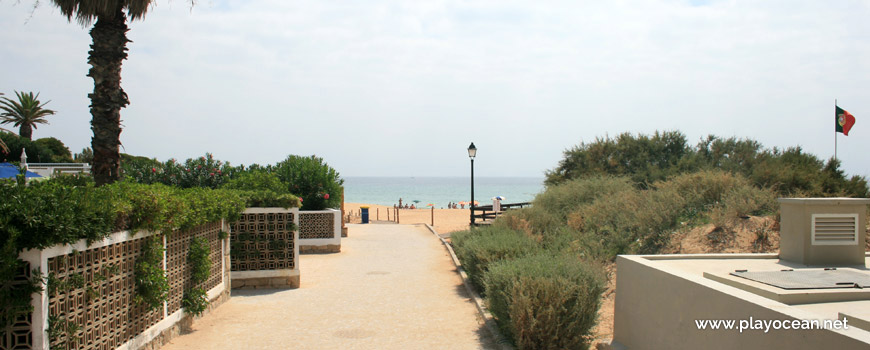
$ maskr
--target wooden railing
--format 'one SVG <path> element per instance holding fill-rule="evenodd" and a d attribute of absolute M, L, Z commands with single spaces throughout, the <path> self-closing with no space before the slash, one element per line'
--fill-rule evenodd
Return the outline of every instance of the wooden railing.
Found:
<path fill-rule="evenodd" d="M 492 223 L 498 216 L 507 211 L 526 207 L 532 204 L 529 202 L 523 202 L 519 203 L 511 203 L 501 204 L 501 211 L 494 211 L 493 205 L 477 206 L 473 206 L 472 213 L 474 220 L 474 225 L 476 226 L 493 224 Z"/>

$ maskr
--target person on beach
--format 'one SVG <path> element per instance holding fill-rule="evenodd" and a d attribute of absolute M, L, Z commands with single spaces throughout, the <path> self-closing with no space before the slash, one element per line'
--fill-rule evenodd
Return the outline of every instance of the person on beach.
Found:
<path fill-rule="evenodd" d="M 402 205 L 403 201 L 401 197 L 399 200 L 399 202 L 398 207 L 401 208 L 402 208 Z"/>

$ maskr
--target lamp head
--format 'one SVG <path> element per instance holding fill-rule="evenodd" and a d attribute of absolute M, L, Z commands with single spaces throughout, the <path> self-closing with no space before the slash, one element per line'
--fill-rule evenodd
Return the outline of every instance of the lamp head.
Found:
<path fill-rule="evenodd" d="M 469 158 L 474 159 L 476 155 L 476 152 L 477 150 L 475 146 L 472 142 L 468 148 L 468 152 Z"/>

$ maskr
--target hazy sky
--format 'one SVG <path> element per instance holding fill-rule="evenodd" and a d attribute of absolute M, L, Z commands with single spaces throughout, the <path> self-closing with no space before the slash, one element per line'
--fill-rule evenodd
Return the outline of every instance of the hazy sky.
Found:
<path fill-rule="evenodd" d="M 275 163 L 290 154 L 320 155 L 344 176 L 467 176 L 469 164 L 466 149 L 472 140 L 478 148 L 475 175 L 539 176 L 556 165 L 566 148 L 607 135 L 679 129 L 694 144 L 707 134 L 753 138 L 772 148 L 798 145 L 826 160 L 834 151 L 834 98 L 858 119 L 849 137 L 839 136 L 839 155 L 848 174 L 870 175 L 870 34 L 870 1 L 462 1 L 298 0 L 200 1 L 192 9 L 187 1 L 159 1 L 143 20 L 131 23 L 128 59 L 123 63 L 122 84 L 132 103 L 122 111 L 124 152 L 152 157 L 185 159 L 209 152 L 234 164 Z M 88 29 L 67 21 L 47 0 L 33 11 L 33 1 L 0 0 L 0 92 L 37 91 L 59 113 L 34 132 L 34 138 L 57 136 L 75 153 L 91 143 L 89 99 L 94 83 L 87 75 Z"/>

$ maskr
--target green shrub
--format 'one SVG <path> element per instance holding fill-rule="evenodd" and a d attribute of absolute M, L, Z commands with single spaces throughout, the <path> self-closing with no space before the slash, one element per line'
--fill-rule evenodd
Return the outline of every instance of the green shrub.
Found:
<path fill-rule="evenodd" d="M 41 138 L 32 142 L 46 149 L 51 153 L 51 159 L 47 160 L 42 159 L 42 162 L 61 163 L 72 163 L 73 161 L 72 155 L 69 149 L 59 139 L 52 137 L 45 138 Z"/>
<path fill-rule="evenodd" d="M 256 170 L 245 171 L 238 173 L 237 176 L 227 182 L 222 188 L 252 191 L 260 191 L 264 190 L 281 193 L 282 192 L 288 192 L 286 187 L 281 181 L 276 174 L 270 172 L 263 169 L 254 169 Z"/>
<path fill-rule="evenodd" d="M 187 229 L 210 222 L 218 221 L 223 218 L 230 220 L 236 219 L 245 207 L 245 200 L 239 192 L 231 190 L 196 188 L 181 189 L 160 184 L 147 185 L 134 183 L 129 181 L 119 181 L 98 189 L 106 188 L 113 197 L 112 204 L 116 211 L 118 224 L 120 229 L 145 229 L 167 233 L 177 230 Z"/>
<path fill-rule="evenodd" d="M 199 284 L 204 282 L 209 278 L 212 263 L 209 256 L 210 255 L 210 251 L 207 240 L 203 237 L 198 237 L 191 240 L 188 255 L 188 262 L 190 263 L 191 271 L 191 280 L 193 284 Z"/>
<path fill-rule="evenodd" d="M 580 255 L 596 261 L 600 261 L 613 262 L 617 255 L 638 252 L 639 241 L 633 235 L 622 232 L 609 227 L 605 227 L 595 231 L 583 232 L 579 234 L 576 243 L 579 248 L 577 250 Z"/>
<path fill-rule="evenodd" d="M 482 295 L 486 293 L 483 277 L 488 268 L 489 264 L 502 260 L 508 260 L 529 254 L 538 248 L 535 241 L 523 233 L 507 229 L 495 227 L 485 227 L 452 234 L 451 238 L 457 255 L 471 282 Z"/>
<path fill-rule="evenodd" d="M 206 291 L 203 288 L 198 287 L 185 290 L 182 300 L 182 306 L 186 313 L 198 316 L 202 314 L 207 308 L 209 304 Z"/>
<path fill-rule="evenodd" d="M 32 277 L 28 284 L 17 280 L 18 275 L 25 270 L 26 265 L 24 261 L 18 259 L 18 253 L 8 241 L 7 243 L 0 247 L 0 292 L 0 322 L 0 327 L 13 324 L 20 315 L 25 315 L 33 311 L 33 307 L 31 303 L 31 298 L 34 293 L 38 293 L 43 290 L 42 285 L 41 275 L 39 270 L 33 270 L 31 274 Z"/>
<path fill-rule="evenodd" d="M 245 201 L 236 190 L 213 190 L 200 188 L 182 189 L 161 185 L 147 185 L 121 181 L 97 188 L 89 176 L 63 176 L 54 179 L 34 182 L 27 186 L 19 185 L 12 181 L 0 181 L 0 233 L 0 289 L 8 291 L 0 294 L 0 310 L 4 310 L 1 327 L 8 321 L 29 310 L 30 294 L 41 288 L 36 274 L 36 280 L 29 284 L 11 284 L 22 265 L 16 258 L 23 249 L 42 249 L 61 244 L 71 244 L 83 239 L 90 243 L 103 239 L 115 231 L 146 229 L 169 234 L 176 230 L 186 229 L 223 219 L 235 220 L 244 209 Z M 148 304 L 160 303 L 162 283 L 159 274 L 163 254 L 149 247 L 143 262 L 136 267 L 142 301 Z"/>
<path fill-rule="evenodd" d="M 508 211 L 501 215 L 494 221 L 493 226 L 523 232 L 530 235 L 541 237 L 561 227 L 565 223 L 559 219 L 558 216 L 543 208 L 533 206 L 530 207 Z"/>
<path fill-rule="evenodd" d="M 579 231 L 597 231 L 608 226 L 618 230 L 627 231 L 637 231 L 640 226 L 646 224 L 638 221 L 639 211 L 644 210 L 643 206 L 646 199 L 646 191 L 632 190 L 617 193 L 610 196 L 600 198 L 591 203 L 579 207 L 570 214 L 568 220 L 568 225 L 573 228 Z"/>
<path fill-rule="evenodd" d="M 585 262 L 572 255 L 552 255 L 548 253 L 541 253 L 510 260 L 503 260 L 492 264 L 484 279 L 488 293 L 486 300 L 490 310 L 504 334 L 513 340 L 518 349 L 585 349 L 589 345 L 591 329 L 595 325 L 601 294 L 604 289 L 604 277 L 599 266 Z"/>
<path fill-rule="evenodd" d="M 194 286 L 186 289 L 183 296 L 182 305 L 186 312 L 197 316 L 202 314 L 208 307 L 208 299 L 207 294 L 204 289 L 199 285 L 205 282 L 209 276 L 212 262 L 209 257 L 210 251 L 207 240 L 203 237 L 199 237 L 191 239 L 188 255 L 188 259 L 191 269 L 191 284 Z"/>
<path fill-rule="evenodd" d="M 678 131 L 656 132 L 651 136 L 640 134 L 636 136 L 629 133 L 623 133 L 614 138 L 597 138 L 594 142 L 582 144 L 564 152 L 564 157 L 556 168 L 547 172 L 546 185 L 553 185 L 572 179 L 592 176 L 611 175 L 631 177 L 632 181 L 642 187 L 683 171 L 680 166 L 684 158 L 691 155 L 693 150 L 688 146 L 685 135 Z"/>
<path fill-rule="evenodd" d="M 338 208 L 341 203 L 342 187 L 343 182 L 338 173 L 321 159 L 315 156 L 305 157 L 293 155 L 274 166 L 270 165 L 264 166 L 253 164 L 246 168 L 244 166 L 234 167 L 225 162 L 214 159 L 212 155 L 208 154 L 198 158 L 187 159 L 183 164 L 173 159 L 161 163 L 154 159 L 125 155 L 122 160 L 122 171 L 125 178 L 132 182 L 143 184 L 160 184 L 183 188 L 222 188 L 238 190 L 249 207 L 300 207 L 304 210 L 319 210 L 327 208 Z"/>
<path fill-rule="evenodd" d="M 34 163 L 51 162 L 54 158 L 54 153 L 44 145 L 19 136 L 11 133 L 0 131 L 0 140 L 6 144 L 9 150 L 8 153 L 0 149 L 0 162 L 20 162 L 22 150 L 25 150 L 28 163 Z"/>
<path fill-rule="evenodd" d="M 102 239 L 113 231 L 116 216 L 112 201 L 113 195 L 109 189 L 95 188 L 91 185 L 76 187 L 67 186 L 53 181 L 44 181 L 34 182 L 28 186 L 21 186 L 9 181 L 0 181 L 0 221 L 0 242 L 10 242 L 17 249 L 43 249 L 53 245 L 73 243 L 81 239 L 86 239 L 91 242 Z"/>
<path fill-rule="evenodd" d="M 861 176 L 846 177 L 840 169 L 840 163 L 832 159 L 825 163 L 814 155 L 806 153 L 799 147 L 765 149 L 759 142 L 749 139 L 729 138 L 725 139 L 711 135 L 693 147 L 688 146 L 684 135 L 679 131 L 655 132 L 652 136 L 623 133 L 614 138 L 597 138 L 594 142 L 581 144 L 564 152 L 564 156 L 556 168 L 548 171 L 545 183 L 549 186 L 560 184 L 573 179 L 608 175 L 629 177 L 640 188 L 648 188 L 652 184 L 682 173 L 704 170 L 717 170 L 741 175 L 757 186 L 763 188 L 772 188 L 782 195 L 806 194 L 818 197 L 842 196 L 853 197 L 866 197 L 868 192 L 867 179 Z"/>
<path fill-rule="evenodd" d="M 134 182 L 145 184 L 161 184 L 183 188 L 217 188 L 224 184 L 238 169 L 231 166 L 227 163 L 215 159 L 209 152 L 205 156 L 187 159 L 183 164 L 173 159 L 160 163 L 155 159 L 127 156 L 122 161 L 122 172 L 124 176 Z"/>
<path fill-rule="evenodd" d="M 597 198 L 591 202 L 580 206 L 568 215 L 567 226 L 579 233 L 579 245 L 588 250 L 588 256 L 612 260 L 617 254 L 636 253 L 656 253 L 669 242 L 671 235 L 682 226 L 711 219 L 730 218 L 748 214 L 776 211 L 775 193 L 771 190 L 759 189 L 750 184 L 743 176 L 720 171 L 699 171 L 675 176 L 665 181 L 656 182 L 648 189 L 643 190 L 627 189 Z"/>
<path fill-rule="evenodd" d="M 778 212 L 777 194 L 773 190 L 767 189 L 760 189 L 750 185 L 744 185 L 732 189 L 724 195 L 722 201 L 710 211 L 710 221 L 718 228 L 725 228 L 734 222 L 739 218 L 754 215 L 758 215 L 773 214 Z"/>
<path fill-rule="evenodd" d="M 253 169 L 255 170 L 241 172 L 221 188 L 240 190 L 241 195 L 246 199 L 247 207 L 282 207 L 287 208 L 302 206 L 299 198 L 293 195 L 287 190 L 287 186 L 282 183 L 276 174 L 267 171 L 262 169 Z"/>
<path fill-rule="evenodd" d="M 343 182 L 338 173 L 321 158 L 314 156 L 306 157 L 294 155 L 290 155 L 283 161 L 277 164 L 274 169 L 275 173 L 284 184 L 290 192 L 302 198 L 302 210 L 321 210 L 327 208 L 338 208 L 341 203 L 342 187 Z"/>
<path fill-rule="evenodd" d="M 697 218 L 699 213 L 707 211 L 722 200 L 723 196 L 734 188 L 749 185 L 749 181 L 743 176 L 727 172 L 715 170 L 703 170 L 695 172 L 677 175 L 665 181 L 658 182 L 654 186 L 659 193 L 666 193 L 670 196 L 677 196 L 681 199 L 682 215 L 684 219 L 689 220 Z"/>
<path fill-rule="evenodd" d="M 169 283 L 163 267 L 163 258 L 164 250 L 162 246 L 162 236 L 156 235 L 146 239 L 142 249 L 142 255 L 135 265 L 136 293 L 134 300 L 139 303 L 145 304 L 149 309 L 156 309 L 162 306 L 164 301 L 168 300 L 169 287 Z"/>
<path fill-rule="evenodd" d="M 632 190 L 635 188 L 629 178 L 625 177 L 601 176 L 593 176 L 570 180 L 559 184 L 548 186 L 547 190 L 537 195 L 532 203 L 534 207 L 539 208 L 555 215 L 560 221 L 564 222 L 572 211 L 578 206 L 589 203 L 597 198 L 628 190 Z"/>

